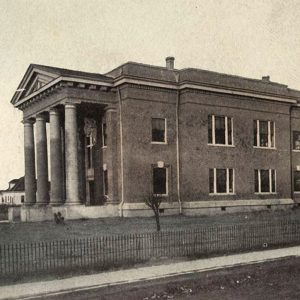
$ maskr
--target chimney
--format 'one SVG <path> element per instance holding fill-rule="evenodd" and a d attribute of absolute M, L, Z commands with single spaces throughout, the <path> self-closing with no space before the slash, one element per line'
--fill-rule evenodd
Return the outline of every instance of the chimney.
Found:
<path fill-rule="evenodd" d="M 166 68 L 169 70 L 173 70 L 174 68 L 174 62 L 175 58 L 173 57 L 167 57 L 166 60 Z"/>
<path fill-rule="evenodd" d="M 270 76 L 262 76 L 262 81 L 265 82 L 270 82 Z"/>

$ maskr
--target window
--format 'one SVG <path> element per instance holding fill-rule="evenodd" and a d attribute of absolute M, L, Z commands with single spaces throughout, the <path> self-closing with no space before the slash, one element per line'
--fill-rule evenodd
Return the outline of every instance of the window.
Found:
<path fill-rule="evenodd" d="M 21 195 L 21 203 L 24 203 L 24 197 L 25 199 L 24 195 Z"/>
<path fill-rule="evenodd" d="M 167 168 L 163 167 L 163 168 L 154 167 L 156 168 L 153 168 L 153 194 L 156 195 L 168 195 L 168 173 Z"/>
<path fill-rule="evenodd" d="M 158 118 L 152 118 L 152 142 L 157 143 L 166 143 L 166 119 Z"/>
<path fill-rule="evenodd" d="M 209 193 L 212 194 L 234 194 L 234 169 L 230 169 L 228 168 L 224 169 L 220 169 L 212 168 L 214 169 L 209 169 Z"/>
<path fill-rule="evenodd" d="M 293 131 L 293 149 L 296 150 L 300 150 L 300 131 Z"/>
<path fill-rule="evenodd" d="M 233 145 L 233 122 L 232 118 L 225 116 L 221 116 L 209 115 L 208 118 L 208 143 L 214 145 Z"/>
<path fill-rule="evenodd" d="M 107 145 L 107 127 L 105 122 L 103 122 L 102 125 L 102 147 L 106 147 Z"/>
<path fill-rule="evenodd" d="M 87 155 L 87 159 L 88 169 L 93 168 L 93 145 L 94 147 L 92 135 L 91 135 L 87 137 L 86 138 Z"/>
<path fill-rule="evenodd" d="M 103 170 L 103 192 L 104 196 L 108 196 L 108 173 L 107 169 L 105 170 Z"/>
<path fill-rule="evenodd" d="M 269 169 L 267 170 L 262 170 L 258 169 L 260 170 L 255 170 L 255 193 L 276 193 L 276 170 Z"/>
<path fill-rule="evenodd" d="M 254 120 L 253 126 L 254 130 L 254 146 L 256 147 L 271 148 L 275 148 L 275 123 L 272 121 L 268 121 Z"/>
<path fill-rule="evenodd" d="M 300 171 L 294 171 L 294 191 L 296 192 L 300 192 Z"/>

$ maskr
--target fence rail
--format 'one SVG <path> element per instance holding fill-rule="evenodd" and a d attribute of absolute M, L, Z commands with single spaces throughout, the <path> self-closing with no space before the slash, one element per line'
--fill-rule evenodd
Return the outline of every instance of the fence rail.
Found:
<path fill-rule="evenodd" d="M 166 231 L 149 233 L 115 235 L 81 239 L 63 240 L 29 243 L 21 243 L 5 245 L 0 245 L 0 277 L 22 274 L 33 274 L 55 272 L 65 272 L 69 270 L 84 269 L 105 269 L 111 267 L 143 262 L 147 261 L 153 258 L 167 258 L 197 256 L 240 251 L 300 243 L 300 222 L 282 221 L 277 223 L 264 223 L 236 225 L 223 225 L 204 227 L 191 230 Z"/>

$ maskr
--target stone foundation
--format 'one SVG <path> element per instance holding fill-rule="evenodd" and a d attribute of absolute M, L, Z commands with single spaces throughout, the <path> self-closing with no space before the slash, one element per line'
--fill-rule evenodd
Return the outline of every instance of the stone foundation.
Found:
<path fill-rule="evenodd" d="M 206 201 L 190 202 L 182 202 L 182 214 L 189 216 L 212 215 L 228 213 L 243 212 L 249 212 L 262 210 L 266 210 L 285 209 L 290 208 L 294 205 L 294 201 L 291 199 L 266 199 L 262 200 L 237 200 L 215 201 L 210 200 Z M 148 217 L 153 216 L 152 210 L 147 207 L 145 203 L 125 203 L 123 206 L 123 217 Z M 161 211 L 161 216 L 174 215 L 178 215 L 180 211 L 179 203 L 162 203 L 160 207 Z"/>
<path fill-rule="evenodd" d="M 119 216 L 119 212 L 118 205 L 89 206 L 82 205 L 46 206 L 37 206 L 22 206 L 21 211 L 21 221 L 26 222 L 34 222 L 50 220 L 54 220 L 54 213 L 60 212 L 63 217 L 67 220 L 72 220 L 85 218 L 89 219 L 94 218 L 115 217 Z"/>
<path fill-rule="evenodd" d="M 182 214 L 189 216 L 212 215 L 228 213 L 243 212 L 249 212 L 265 210 L 287 209 L 292 207 L 295 202 L 291 199 L 265 199 L 263 200 L 239 200 L 187 202 L 182 202 Z M 95 206 L 75 205 L 53 206 L 39 206 L 35 205 L 29 206 L 23 206 L 18 208 L 20 211 L 21 221 L 26 222 L 33 222 L 49 220 L 54 220 L 54 213 L 60 212 L 63 217 L 67 220 L 72 220 L 86 218 L 88 219 L 93 218 L 120 217 L 121 213 L 121 209 L 120 205 L 111 205 Z M 122 207 L 122 217 L 149 217 L 153 216 L 152 210 L 144 203 L 125 203 Z M 180 211 L 179 202 L 174 202 L 172 203 L 162 203 L 160 207 L 160 215 L 162 216 L 179 215 Z M 10 211 L 10 215 L 12 216 L 19 213 L 19 212 Z M 10 217 L 10 221 L 14 220 Z M 12 210 L 16 208 L 9 208 Z"/>

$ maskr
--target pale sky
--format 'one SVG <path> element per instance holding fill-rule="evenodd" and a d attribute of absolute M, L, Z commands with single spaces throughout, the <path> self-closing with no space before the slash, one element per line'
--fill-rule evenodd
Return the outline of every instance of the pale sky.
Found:
<path fill-rule="evenodd" d="M 272 81 L 286 84 L 293 88 L 300 89 L 300 1 L 294 0 L 229 0 L 225 1 L 191 0 L 169 0 L 55 0 L 0 0 L 0 189 L 7 188 L 8 180 L 24 175 L 23 138 L 22 113 L 13 107 L 9 102 L 30 63 L 34 63 L 85 71 L 104 73 L 127 61 L 133 61 L 161 66 L 165 66 L 165 56 L 175 56 L 175 68 L 192 67 L 260 79 L 262 75 L 270 75 Z"/>

